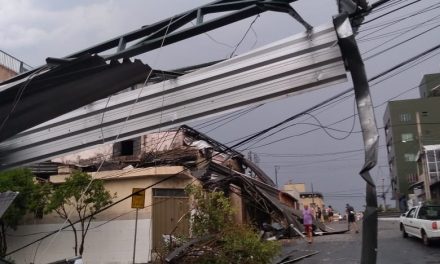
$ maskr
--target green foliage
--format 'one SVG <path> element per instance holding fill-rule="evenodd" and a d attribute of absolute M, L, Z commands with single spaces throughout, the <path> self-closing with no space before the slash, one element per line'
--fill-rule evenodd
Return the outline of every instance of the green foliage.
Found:
<path fill-rule="evenodd" d="M 35 214 L 38 210 L 42 210 L 41 205 L 45 206 L 43 202 L 48 197 L 42 192 L 42 188 L 46 188 L 48 187 L 43 187 L 34 182 L 34 176 L 29 169 L 20 168 L 12 170 L 0 172 L 0 192 L 11 191 L 19 193 L 11 205 L 0 220 L 0 256 L 4 255 L 7 249 L 6 236 L 6 232 L 9 228 L 16 229 L 19 223 L 28 212 L 32 212 Z"/>
<path fill-rule="evenodd" d="M 92 218 L 87 216 L 94 213 L 104 207 L 112 203 L 112 199 L 116 197 L 116 193 L 113 197 L 105 188 L 103 181 L 98 179 L 94 179 L 87 173 L 76 171 L 71 176 L 66 179 L 65 183 L 53 187 L 49 203 L 47 207 L 47 211 L 55 211 L 62 219 L 66 219 L 71 225 L 74 220 L 79 220 L 80 229 L 77 230 L 77 226 L 72 226 L 74 234 L 75 242 L 74 246 L 75 255 L 82 255 L 84 250 L 84 243 Z M 70 214 L 71 209 L 76 213 L 71 217 Z M 77 236 L 77 231 L 80 231 L 80 241 Z"/>
<path fill-rule="evenodd" d="M 258 264 L 269 263 L 272 258 L 276 256 L 280 249 L 280 244 L 275 241 L 262 241 L 256 231 L 252 227 L 244 225 L 235 225 L 232 227 L 227 229 L 223 238 L 224 242 L 222 259 L 228 260 L 226 263 L 240 263 L 247 264 L 256 263 Z"/>
<path fill-rule="evenodd" d="M 13 203 L 9 208 L 2 218 L 3 222 L 9 227 L 15 229 L 17 225 L 24 215 L 28 212 L 30 204 L 34 195 L 35 185 L 33 179 L 33 175 L 30 170 L 26 169 L 14 169 L 16 170 L 11 170 L 0 173 L 0 192 L 11 191 L 20 193 L 15 199 Z"/>
<path fill-rule="evenodd" d="M 195 236 L 202 236 L 206 234 L 220 233 L 224 229 L 232 224 L 232 220 L 233 210 L 231 205 L 229 199 L 225 197 L 223 192 L 204 192 L 201 187 L 191 185 L 186 188 L 186 192 L 190 195 L 192 195 L 195 202 L 194 205 L 195 212 L 193 216 L 192 230 Z"/>
<path fill-rule="evenodd" d="M 182 263 L 204 263 L 217 264 L 238 263 L 249 264 L 253 263 L 260 264 L 269 263 L 271 259 L 277 255 L 280 250 L 280 244 L 275 241 L 263 241 L 258 234 L 251 226 L 245 225 L 240 225 L 233 222 L 233 209 L 229 199 L 225 197 L 223 192 L 205 192 L 199 187 L 191 186 L 187 188 L 187 193 L 193 195 L 196 212 L 194 215 L 192 224 L 193 232 L 196 237 L 203 237 L 208 235 L 214 235 L 214 239 L 197 246 L 192 249 L 197 252 L 203 251 L 203 255 L 200 255 L 195 258 L 189 257 L 182 259 Z"/>
<path fill-rule="evenodd" d="M 53 190 L 50 201 L 47 208 L 50 211 L 54 210 L 58 213 L 60 210 L 60 217 L 66 218 L 62 211 L 63 207 L 65 210 L 69 206 L 71 206 L 82 213 L 79 217 L 85 216 L 85 213 L 92 213 L 111 203 L 113 198 L 109 192 L 104 188 L 104 184 L 102 180 L 96 179 L 92 181 L 92 177 L 88 174 L 83 172 L 75 171 L 71 176 L 66 179 L 65 183 L 53 187 Z"/>

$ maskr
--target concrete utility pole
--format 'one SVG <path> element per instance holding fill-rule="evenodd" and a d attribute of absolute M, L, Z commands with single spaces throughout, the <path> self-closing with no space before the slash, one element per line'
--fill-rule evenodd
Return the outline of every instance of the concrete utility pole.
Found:
<path fill-rule="evenodd" d="M 248 157 L 249 161 L 253 162 L 252 151 L 249 151 L 248 153 Z M 253 179 L 254 175 L 252 171 L 253 170 L 250 170 L 249 174 L 250 172 L 250 177 L 252 177 Z"/>
<path fill-rule="evenodd" d="M 278 188 L 278 171 L 280 168 L 280 166 L 279 165 L 275 165 L 274 167 L 275 171 L 275 183 Z"/>
<path fill-rule="evenodd" d="M 384 178 L 382 178 L 382 197 L 384 205 L 383 209 L 385 213 L 386 210 L 387 212 L 386 204 L 386 200 L 385 187 Z"/>
<path fill-rule="evenodd" d="M 311 183 L 312 198 L 312 202 L 313 208 L 315 206 L 314 199 L 314 194 L 313 183 Z"/>

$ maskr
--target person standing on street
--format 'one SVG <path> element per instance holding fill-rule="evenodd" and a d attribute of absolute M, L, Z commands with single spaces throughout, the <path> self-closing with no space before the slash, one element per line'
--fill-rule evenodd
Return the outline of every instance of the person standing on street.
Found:
<path fill-rule="evenodd" d="M 321 209 L 318 205 L 316 215 L 316 219 L 319 221 L 321 221 L 321 217 L 322 213 Z"/>
<path fill-rule="evenodd" d="M 312 209 L 307 206 L 309 205 L 304 205 L 304 208 L 302 212 L 303 214 L 303 223 L 307 238 L 308 238 L 308 242 L 310 245 L 313 241 L 313 236 L 312 232 L 313 232 L 312 228 L 314 213 Z"/>
<path fill-rule="evenodd" d="M 333 209 L 331 205 L 329 205 L 328 208 L 328 221 L 330 224 L 333 220 L 333 216 L 334 214 Z"/>
<path fill-rule="evenodd" d="M 347 203 L 346 206 L 346 210 L 348 222 L 348 229 L 351 230 L 352 226 L 354 226 L 355 232 L 355 233 L 359 233 L 358 228 L 356 221 L 356 219 L 355 212 L 353 207 Z"/>

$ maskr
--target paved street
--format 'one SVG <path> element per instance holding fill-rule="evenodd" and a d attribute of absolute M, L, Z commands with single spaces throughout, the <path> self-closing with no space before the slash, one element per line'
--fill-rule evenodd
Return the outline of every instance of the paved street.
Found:
<path fill-rule="evenodd" d="M 389 221 L 379 220 L 379 244 L 377 264 L 392 264 L 396 263 L 403 264 L 429 264 L 440 263 L 440 244 L 438 241 L 430 247 L 425 247 L 420 240 L 413 238 L 403 239 L 399 230 L 399 221 Z M 307 264 L 324 263 L 329 264 L 336 263 L 340 264 L 353 263 L 360 263 L 361 247 L 361 233 L 358 234 L 352 233 L 314 237 L 314 244 L 308 245 L 305 241 L 297 240 L 292 248 L 313 251 L 319 251 L 319 253 L 302 260 L 296 263 Z M 331 226 L 336 229 L 342 229 L 346 227 L 346 223 L 342 224 L 332 224 Z"/>

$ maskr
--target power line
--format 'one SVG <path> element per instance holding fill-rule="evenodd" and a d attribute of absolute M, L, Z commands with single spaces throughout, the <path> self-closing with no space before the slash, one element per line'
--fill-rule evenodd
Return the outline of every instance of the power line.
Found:
<path fill-rule="evenodd" d="M 229 57 L 230 58 L 232 58 L 238 48 L 244 40 L 246 37 L 248 33 L 251 29 L 253 25 L 260 16 L 260 14 L 258 14 L 255 18 L 250 24 L 248 28 L 241 39 L 240 40 L 236 45 L 234 49 L 231 53 Z"/>
<path fill-rule="evenodd" d="M 429 32 L 439 27 L 440 27 L 440 24 L 437 25 L 426 30 L 422 32 L 404 40 L 396 44 L 372 55 L 364 59 L 367 60 L 368 60 L 386 52 L 396 47 L 406 43 Z M 393 40 L 407 33 L 412 30 L 416 29 L 418 27 L 415 27 L 411 29 L 402 33 L 394 38 L 383 43 L 363 53 L 363 55 L 368 53 L 385 44 L 392 40 Z M 435 17 L 440 19 L 440 15 L 439 15 Z"/>
<path fill-rule="evenodd" d="M 377 80 L 398 69 L 410 63 L 414 62 L 440 48 L 440 45 L 437 45 L 425 51 L 404 61 L 381 73 L 369 79 L 368 82 L 373 82 L 371 81 Z M 287 139 L 293 137 L 293 136 L 289 136 L 263 145 L 256 146 L 255 148 L 263 147 L 264 146 L 279 142 L 279 141 Z M 292 116 L 292 120 L 307 113 L 312 109 L 316 108 L 315 106 L 304 111 L 299 114 Z M 350 88 L 330 98 L 330 100 L 340 96 L 351 91 L 354 88 Z M 377 84 L 386 80 L 396 75 L 395 74 L 388 77 L 378 81 L 370 86 L 378 85 Z M 319 128 L 311 130 L 306 132 L 295 135 L 294 136 L 298 136 L 303 135 L 309 133 L 313 131 L 319 130 Z M 289 122 L 290 118 L 289 118 L 273 126 L 277 127 L 281 124 Z M 332 123 L 331 125 L 342 122 L 347 119 L 353 117 L 351 116 L 343 119 Z M 397 73 L 399 74 L 410 68 L 407 68 Z M 254 138 L 259 135 L 258 133 L 251 137 Z M 322 106 L 321 102 L 318 106 Z M 416 66 L 412 65 L 411 67 Z M 327 102 L 328 100 L 324 101 Z M 433 54 L 436 55 L 438 54 Z"/>
<path fill-rule="evenodd" d="M 257 137 L 266 133 L 276 128 L 301 116 L 302 116 L 316 108 L 320 107 L 345 94 L 352 91 L 353 88 L 350 88 L 322 102 L 317 104 L 312 107 L 307 109 L 284 120 L 251 136 L 247 139 L 243 140 L 228 149 L 232 149 L 242 145 Z M 128 199 L 134 195 L 140 192 L 153 187 L 159 184 L 175 177 L 180 173 L 184 171 L 183 169 L 181 172 L 171 175 L 152 184 L 147 187 L 141 189 L 137 192 L 131 194 L 109 205 L 104 207 L 92 214 L 89 214 L 86 218 L 92 217 Z M 423 56 L 428 54 L 440 48 L 440 44 L 433 47 L 403 62 L 375 76 L 368 81 L 370 82 L 380 78 L 391 72 L 396 70 L 405 65 L 418 59 Z M 57 233 L 52 232 L 38 239 L 23 246 L 4 255 L 7 256 L 19 251 L 50 236 L 51 236 Z M 64 226 L 59 230 L 64 230 L 71 225 L 66 225 L 68 226 Z M 76 224 L 80 222 L 79 220 L 72 223 L 72 225 Z"/>
<path fill-rule="evenodd" d="M 368 27 L 363 29 L 359 31 L 361 33 L 375 29 L 377 29 L 378 30 L 374 31 L 362 36 L 363 37 L 358 38 L 358 40 L 362 40 L 364 38 L 368 36 L 376 33 L 383 30 L 384 29 L 394 25 L 403 21 L 414 17 L 433 10 L 440 8 L 440 4 L 438 3 L 432 5 L 414 12 L 406 14 L 407 15 L 402 16 L 390 21 L 383 22 L 379 25 Z"/>
<path fill-rule="evenodd" d="M 383 17 L 400 10 L 416 3 L 422 1 L 420 0 L 416 0 L 412 2 L 403 6 L 397 8 L 390 11 L 386 13 L 376 17 L 372 19 L 362 23 L 360 24 L 363 25 L 369 23 Z"/>

